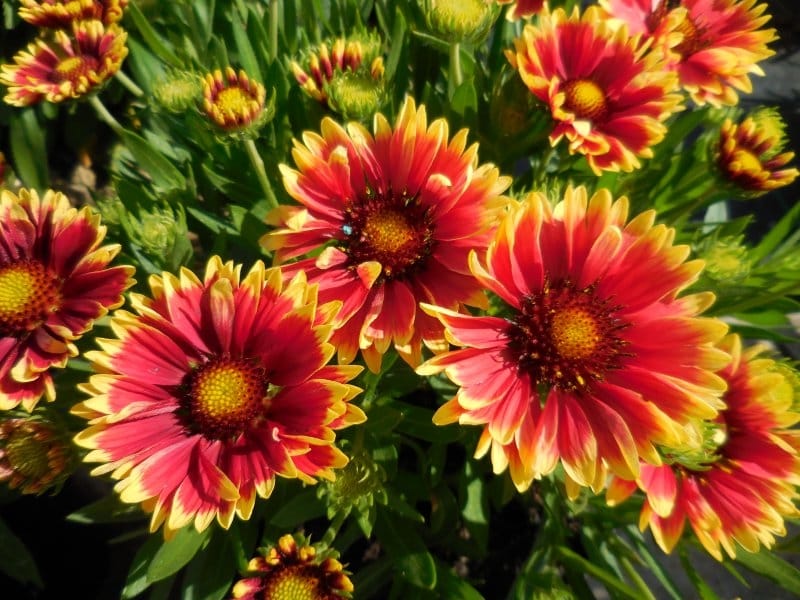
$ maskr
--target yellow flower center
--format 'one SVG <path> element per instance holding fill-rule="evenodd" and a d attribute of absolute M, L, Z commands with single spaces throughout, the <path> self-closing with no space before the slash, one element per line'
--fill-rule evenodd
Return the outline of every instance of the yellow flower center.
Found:
<path fill-rule="evenodd" d="M 363 231 L 376 253 L 389 255 L 399 251 L 405 246 L 414 240 L 414 233 L 405 216 L 397 211 L 390 209 L 368 215 Z"/>
<path fill-rule="evenodd" d="M 73 82 L 77 81 L 80 77 L 85 76 L 97 67 L 97 60 L 89 56 L 71 56 L 62 60 L 54 69 L 54 76 L 57 82 L 69 81 Z"/>
<path fill-rule="evenodd" d="M 600 340 L 598 327 L 592 315 L 586 310 L 582 308 L 567 308 L 556 313 L 552 319 L 551 330 L 551 335 L 555 348 L 562 357 L 573 359 L 584 359 L 590 357 L 596 348 Z"/>
<path fill-rule="evenodd" d="M 38 261 L 26 260 L 11 263 L 0 267 L 0 336 L 13 335 L 18 336 L 35 329 L 52 313 L 56 312 L 60 307 L 61 302 L 60 287 L 57 280 Z"/>
<path fill-rule="evenodd" d="M 601 87 L 593 81 L 588 79 L 574 79 L 566 82 L 562 88 L 565 94 L 565 100 L 564 104 L 565 108 L 574 113 L 577 118 L 591 120 L 601 120 L 606 114 L 608 109 L 606 97 L 605 93 Z"/>
<path fill-rule="evenodd" d="M 225 440 L 237 437 L 252 423 L 256 422 L 265 412 L 268 406 L 268 395 L 269 387 L 264 368 L 252 360 L 223 357 L 214 359 L 192 371 L 185 386 L 181 413 L 188 428 L 194 433 L 199 433 L 210 439 L 221 439 Z"/>
<path fill-rule="evenodd" d="M 271 576 L 264 590 L 263 597 L 272 600 L 326 600 L 329 596 L 321 592 L 319 579 L 315 568 L 303 565 L 296 565 L 283 568 Z"/>
<path fill-rule="evenodd" d="M 254 101 L 252 97 L 239 87 L 229 87 L 220 91 L 216 99 L 216 106 L 223 112 L 232 115 L 245 115 L 249 114 L 251 106 Z"/>
<path fill-rule="evenodd" d="M 11 468 L 25 479 L 38 480 L 49 474 L 50 464 L 47 454 L 48 446 L 43 444 L 28 427 L 23 426 L 14 430 L 6 442 L 5 447 L 6 457 Z"/>
<path fill-rule="evenodd" d="M 744 148 L 738 148 L 734 151 L 731 163 L 735 163 L 739 166 L 735 171 L 743 171 L 749 173 L 757 173 L 763 170 L 762 164 L 758 157 L 752 152 Z"/>

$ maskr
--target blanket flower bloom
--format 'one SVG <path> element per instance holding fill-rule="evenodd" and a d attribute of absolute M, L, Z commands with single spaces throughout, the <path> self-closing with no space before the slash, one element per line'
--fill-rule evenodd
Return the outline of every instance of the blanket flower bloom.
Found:
<path fill-rule="evenodd" d="M 501 5 L 510 4 L 512 5 L 506 14 L 506 18 L 511 21 L 521 19 L 527 18 L 536 14 L 542 10 L 544 5 L 544 0 L 497 0 L 497 3 Z"/>
<path fill-rule="evenodd" d="M 299 598 L 311 600 L 340 600 L 351 597 L 354 587 L 338 558 L 331 557 L 323 558 L 317 555 L 315 548 L 306 544 L 299 546 L 293 537 L 287 534 L 281 537 L 275 546 L 261 551 L 262 555 L 251 559 L 247 567 L 248 575 L 235 584 L 232 592 L 234 600 L 258 600 L 268 598 L 272 600 L 293 600 Z"/>
<path fill-rule="evenodd" d="M 203 79 L 203 112 L 214 125 L 224 132 L 249 132 L 254 134 L 274 116 L 274 102 L 266 103 L 266 90 L 262 84 L 252 79 L 242 70 L 237 73 L 232 67 L 227 66 L 224 73 L 219 69 L 205 75 Z"/>
<path fill-rule="evenodd" d="M 417 108 L 408 97 L 393 129 L 381 113 L 374 118 L 374 136 L 355 121 L 344 128 L 329 118 L 322 120 L 321 135 L 307 132 L 292 150 L 299 171 L 281 164 L 285 188 L 302 206 L 281 206 L 268 217 L 279 228 L 266 234 L 261 241 L 279 262 L 322 248 L 321 254 L 284 266 L 285 273 L 306 272 L 310 281 L 319 283 L 321 300 L 342 299 L 344 306 L 337 319 L 334 339 L 341 362 L 350 363 L 360 350 L 370 370 L 379 371 L 382 357 L 392 343 L 403 358 L 414 367 L 420 363 L 422 342 L 435 351 L 447 349 L 441 324 L 418 309 L 420 300 L 459 311 L 465 305 L 486 306 L 486 299 L 478 282 L 469 273 L 467 261 L 471 248 L 485 249 L 506 199 L 502 194 L 511 182 L 492 164 L 477 165 L 477 144 L 466 149 L 467 130 L 460 131 L 449 141 L 447 121 L 439 119 L 428 125 L 424 107 Z"/>
<path fill-rule="evenodd" d="M 777 39 L 775 29 L 762 29 L 771 17 L 764 14 L 768 4 L 752 0 L 681 0 L 677 2 L 645 0 L 600 0 L 601 5 L 614 22 L 624 23 L 632 33 L 641 32 L 653 40 L 653 51 L 666 57 L 668 66 L 678 73 L 681 85 L 697 105 L 710 104 L 714 106 L 735 105 L 738 101 L 737 90 L 752 93 L 751 74 L 765 75 L 757 63 L 775 54 L 766 46 Z"/>
<path fill-rule="evenodd" d="M 748 552 L 758 552 L 760 546 L 771 547 L 776 537 L 785 535 L 784 518 L 799 516 L 797 486 L 800 482 L 800 437 L 793 427 L 800 419 L 800 413 L 796 412 L 793 387 L 776 362 L 764 356 L 764 347 L 755 346 L 743 351 L 739 336 L 728 335 L 720 345 L 733 356 L 733 361 L 720 373 L 729 385 L 723 399 L 727 405 L 714 422 L 714 447 L 705 460 L 693 465 L 681 464 L 680 460 L 658 466 L 643 465 L 638 481 L 613 480 L 609 487 L 607 497 L 612 505 L 622 501 L 640 487 L 647 495 L 639 518 L 642 530 L 649 526 L 659 546 L 667 553 L 672 551 L 682 534 L 687 521 L 706 550 L 719 561 L 723 559 L 722 549 L 733 559 L 736 555 L 737 543 Z"/>
<path fill-rule="evenodd" d="M 716 161 L 723 178 L 751 197 L 756 197 L 775 189 L 791 184 L 800 173 L 796 168 L 785 168 L 794 157 L 794 152 L 784 152 L 786 141 L 784 130 L 785 126 L 778 113 L 773 109 L 760 109 L 739 123 L 735 123 L 730 119 L 726 119 L 721 128 Z"/>
<path fill-rule="evenodd" d="M 27 106 L 44 100 L 55 103 L 82 97 L 94 91 L 116 74 L 128 52 L 126 45 L 127 33 L 115 24 L 106 26 L 99 20 L 73 22 L 70 34 L 65 30 L 54 31 L 52 40 L 38 39 L 14 56 L 14 64 L 5 64 L 1 66 L 0 83 L 10 88 L 4 99 L 6 103 L 16 106 Z"/>
<path fill-rule="evenodd" d="M 50 402 L 56 397 L 50 369 L 64 367 L 69 358 L 79 354 L 74 342 L 92 328 L 94 321 L 124 303 L 123 292 L 132 285 L 133 268 L 128 266 L 108 267 L 121 248 L 115 244 L 101 246 L 107 229 L 100 224 L 100 217 L 88 208 L 74 209 L 64 194 L 48 190 L 41 199 L 34 190 L 21 189 L 18 196 L 5 190 L 0 197 L 0 409 L 7 410 L 21 405 L 30 412 L 43 395 Z"/>
<path fill-rule="evenodd" d="M 663 122 L 680 107 L 681 95 L 672 92 L 678 88 L 675 73 L 663 69 L 655 54 L 645 52 L 637 36 L 630 37 L 624 27 L 615 31 L 606 23 L 597 7 L 591 5 L 581 17 L 577 7 L 569 17 L 561 8 L 550 13 L 546 8 L 535 25 L 526 25 L 520 38 L 515 39 L 515 51 L 507 50 L 507 57 L 531 92 L 549 107 L 555 126 L 549 137 L 553 147 L 566 137 L 570 153 L 585 155 L 592 170 L 598 175 L 605 170 L 629 172 L 640 166 L 639 157 L 653 157 L 652 147 L 664 137 L 667 129 Z"/>
<path fill-rule="evenodd" d="M 37 27 L 58 29 L 70 28 L 74 22 L 85 20 L 98 20 L 107 25 L 120 21 L 129 0 L 69 0 L 65 1 L 53 0 L 20 0 L 19 16 L 24 20 Z"/>
<path fill-rule="evenodd" d="M 80 388 L 92 397 L 74 407 L 72 412 L 89 420 L 89 426 L 75 437 L 77 444 L 90 449 L 85 461 L 102 463 L 92 474 L 113 473 L 121 499 L 152 512 L 151 532 L 164 523 L 165 538 L 191 522 L 200 532 L 215 518 L 226 529 L 236 513 L 242 520 L 250 517 L 256 496 L 269 497 L 278 475 L 313 483 L 318 477 L 333 479 L 333 469 L 346 465 L 347 457 L 334 446 L 335 430 L 365 420 L 364 412 L 348 402 L 361 390 L 346 383 L 360 371 L 359 367 L 326 366 L 336 349 L 329 343 L 337 302 L 318 306 L 316 287 L 307 284 L 301 273 L 284 286 L 280 269 L 267 269 L 258 261 L 243 279 L 240 266 L 211 257 L 202 281 L 185 267 L 178 276 L 167 273 L 149 278 L 152 298 L 132 293 L 134 313 L 116 311 L 111 326 L 118 339 L 99 340 L 102 350 L 86 353 L 99 372 Z"/>
<path fill-rule="evenodd" d="M 678 296 L 679 292 L 694 281 L 702 267 L 702 261 L 685 261 L 690 248 L 673 245 L 674 230 L 654 224 L 655 211 L 647 211 L 627 222 L 628 204 L 625 197 L 613 202 L 608 190 L 600 190 L 587 200 L 586 188 L 568 189 L 563 200 L 553 209 L 545 196 L 535 192 L 511 209 L 490 245 L 483 264 L 475 251 L 470 257 L 471 272 L 506 304 L 511 317 L 462 315 L 441 307 L 422 305 L 425 310 L 442 320 L 449 340 L 462 348 L 432 357 L 416 371 L 424 376 L 443 372 L 460 388 L 455 397 L 439 408 L 433 417 L 436 424 L 460 423 L 485 426 L 476 453 L 478 457 L 490 451 L 495 473 L 508 468 L 520 492 L 562 462 L 571 496 L 582 486 L 602 489 L 608 472 L 637 476 L 640 460 L 660 465 L 658 446 L 672 447 L 685 443 L 684 425 L 693 419 L 715 417 L 725 385 L 716 373 L 730 358 L 714 345 L 728 329 L 720 320 L 696 316 L 714 301 L 711 293 Z"/>

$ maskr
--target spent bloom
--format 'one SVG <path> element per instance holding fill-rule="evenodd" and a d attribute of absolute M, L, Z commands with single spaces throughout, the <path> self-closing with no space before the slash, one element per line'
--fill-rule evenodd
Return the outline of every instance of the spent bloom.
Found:
<path fill-rule="evenodd" d="M 217 127 L 224 132 L 243 133 L 256 132 L 274 116 L 274 99 L 267 105 L 265 86 L 251 78 L 241 69 L 238 73 L 229 65 L 224 72 L 218 69 L 205 75 L 203 82 L 203 94 L 202 109 L 207 118 Z"/>
<path fill-rule="evenodd" d="M 703 263 L 686 260 L 690 248 L 673 245 L 675 230 L 654 224 L 655 211 L 647 211 L 628 221 L 628 203 L 624 197 L 614 202 L 606 189 L 590 197 L 583 187 L 566 191 L 564 199 L 553 208 L 543 194 L 535 193 L 509 210 L 485 256 L 472 252 L 469 267 L 482 284 L 497 295 L 510 316 L 469 316 L 427 304 L 422 307 L 444 324 L 449 341 L 462 348 L 434 356 L 416 371 L 424 376 L 443 372 L 460 388 L 455 397 L 439 408 L 433 417 L 436 424 L 460 423 L 484 426 L 476 454 L 490 452 L 495 473 L 509 468 L 517 488 L 524 491 L 533 480 L 549 473 L 562 462 L 571 494 L 578 492 L 576 484 L 602 489 L 608 471 L 634 479 L 639 471 L 639 460 L 660 465 L 658 446 L 672 447 L 684 443 L 683 425 L 693 419 L 715 417 L 725 383 L 715 372 L 727 363 L 729 356 L 714 345 L 728 330 L 723 322 L 698 316 L 714 299 L 708 292 L 679 297 L 679 292 L 695 281 Z"/>
<path fill-rule="evenodd" d="M 304 543 L 300 546 L 292 536 L 287 534 L 281 537 L 275 546 L 260 550 L 260 555 L 250 560 L 247 567 L 248 573 L 234 585 L 232 598 L 236 600 L 295 600 L 299 598 L 310 600 L 340 600 L 351 597 L 354 587 L 335 552 L 329 550 L 325 552 L 325 558 L 319 555 L 314 547 Z"/>
<path fill-rule="evenodd" d="M 628 172 L 640 166 L 639 157 L 653 157 L 652 147 L 662 139 L 666 132 L 665 120 L 680 107 L 681 95 L 673 92 L 677 89 L 677 79 L 674 73 L 664 69 L 653 53 L 646 53 L 637 36 L 630 36 L 624 27 L 614 31 L 603 18 L 597 7 L 591 6 L 580 16 L 577 7 L 569 17 L 561 8 L 551 13 L 545 8 L 535 24 L 526 25 L 520 38 L 515 39 L 515 51 L 507 50 L 507 57 L 531 92 L 549 107 L 555 125 L 549 139 L 554 146 L 566 137 L 569 152 L 584 155 L 593 171 L 598 175 L 605 170 Z"/>
<path fill-rule="evenodd" d="M 242 278 L 241 267 L 214 257 L 209 260 L 203 280 L 184 267 L 178 276 L 167 273 L 150 276 L 151 297 L 132 293 L 131 302 L 136 314 L 118 310 L 110 322 L 117 339 L 99 339 L 102 350 L 86 353 L 98 372 L 80 388 L 92 397 L 72 408 L 74 413 L 89 420 L 89 426 L 75 437 L 78 444 L 90 450 L 85 461 L 102 463 L 92 474 L 111 473 L 122 501 L 141 504 L 152 515 L 151 531 L 164 524 L 166 537 L 190 523 L 201 532 L 215 519 L 225 528 L 229 527 L 235 513 L 244 520 L 250 517 L 256 496 L 269 497 L 277 475 L 309 482 L 334 478 L 333 469 L 346 465 L 347 457 L 334 446 L 335 430 L 365 420 L 363 412 L 349 402 L 360 390 L 346 383 L 361 371 L 359 367 L 326 365 L 336 351 L 329 341 L 338 303 L 318 305 L 316 287 L 307 284 L 302 273 L 285 284 L 279 269 L 266 269 L 260 261 Z"/>
<path fill-rule="evenodd" d="M 24 20 L 35 26 L 45 28 L 63 29 L 71 27 L 74 22 L 85 20 L 98 20 L 107 25 L 120 21 L 129 0 L 69 0 L 65 1 L 53 0 L 20 0 L 19 16 Z"/>
<path fill-rule="evenodd" d="M 800 482 L 800 437 L 793 427 L 800 420 L 792 385 L 776 362 L 764 355 L 764 347 L 756 346 L 743 350 L 739 336 L 729 335 L 720 344 L 734 359 L 720 374 L 729 386 L 723 398 L 726 405 L 712 424 L 712 447 L 701 461 L 687 461 L 679 453 L 674 460 L 660 466 L 643 465 L 637 481 L 614 480 L 609 486 L 607 497 L 610 503 L 615 504 L 626 498 L 639 487 L 647 494 L 640 516 L 640 528 L 650 527 L 656 541 L 665 552 L 671 552 L 682 535 L 687 521 L 706 550 L 718 560 L 723 560 L 723 550 L 732 558 L 736 558 L 737 544 L 749 552 L 758 552 L 760 546 L 771 547 L 776 537 L 785 535 L 784 519 L 800 516 L 796 506 L 798 498 L 797 487 Z"/>
<path fill-rule="evenodd" d="M 296 140 L 292 155 L 299 170 L 281 164 L 285 188 L 302 206 L 281 206 L 269 218 L 279 228 L 266 234 L 261 243 L 274 252 L 276 261 L 284 261 L 322 248 L 317 256 L 302 259 L 284 267 L 287 273 L 306 272 L 310 282 L 318 282 L 322 301 L 341 300 L 344 305 L 335 322 L 338 329 L 333 337 L 341 362 L 351 362 L 360 349 L 369 369 L 378 372 L 382 356 L 392 344 L 409 365 L 420 364 L 422 343 L 437 352 L 447 348 L 442 325 L 418 309 L 420 300 L 459 311 L 464 305 L 485 306 L 486 299 L 477 281 L 468 273 L 467 258 L 471 248 L 485 248 L 506 199 L 501 195 L 511 182 L 491 164 L 478 165 L 477 144 L 466 148 L 467 130 L 461 130 L 450 141 L 447 122 L 441 118 L 428 125 L 425 109 L 408 97 L 393 128 L 381 113 L 374 117 L 374 135 L 354 121 L 343 127 L 328 117 L 322 121 L 321 134 L 305 132 L 302 142 Z"/>
<path fill-rule="evenodd" d="M 123 292 L 132 285 L 133 267 L 109 265 L 121 248 L 115 244 L 101 246 L 107 229 L 100 224 L 100 217 L 87 207 L 76 210 L 63 194 L 48 190 L 41 199 L 35 191 L 23 189 L 17 195 L 5 190 L 0 197 L 0 409 L 9 409 L 21 405 L 30 412 L 43 395 L 50 402 L 56 397 L 50 369 L 64 367 L 69 358 L 78 355 L 75 341 L 92 328 L 93 322 L 124 302 Z"/>

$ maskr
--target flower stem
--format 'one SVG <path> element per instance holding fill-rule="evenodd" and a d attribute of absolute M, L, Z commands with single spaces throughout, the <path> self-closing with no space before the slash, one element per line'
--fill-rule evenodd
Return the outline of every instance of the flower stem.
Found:
<path fill-rule="evenodd" d="M 347 512 L 338 512 L 329 527 L 320 541 L 320 545 L 327 547 L 331 546 L 347 516 Z"/>
<path fill-rule="evenodd" d="M 461 66 L 460 53 L 460 43 L 456 42 L 450 43 L 449 52 L 449 77 L 452 84 L 452 88 L 453 92 L 460 86 L 463 81 L 463 74 Z"/>
<path fill-rule="evenodd" d="M 143 91 L 136 83 L 120 70 L 115 75 L 116 79 L 131 93 L 136 97 L 140 97 L 144 95 Z"/>
<path fill-rule="evenodd" d="M 260 156 L 253 140 L 248 138 L 244 140 L 245 148 L 251 163 L 256 172 L 257 177 L 265 197 L 271 209 L 278 207 L 277 199 L 275 195 L 266 173 L 263 161 Z"/>
<path fill-rule="evenodd" d="M 124 129 L 114 116 L 110 113 L 96 94 L 93 94 L 88 97 L 89 102 L 97 113 L 100 119 L 111 127 L 114 132 L 118 134 Z"/>
<path fill-rule="evenodd" d="M 278 37 L 279 25 L 280 7 L 279 0 L 271 0 L 269 6 L 269 44 L 270 56 L 273 61 L 277 60 L 278 48 Z"/>

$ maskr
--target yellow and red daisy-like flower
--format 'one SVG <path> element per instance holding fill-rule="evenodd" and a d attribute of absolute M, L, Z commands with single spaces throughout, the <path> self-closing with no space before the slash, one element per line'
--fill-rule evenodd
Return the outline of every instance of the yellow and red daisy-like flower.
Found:
<path fill-rule="evenodd" d="M 478 456 L 490 451 L 496 473 L 509 467 L 513 481 L 521 491 L 562 462 L 571 494 L 578 490 L 577 484 L 602 489 L 608 471 L 633 479 L 639 472 L 639 460 L 659 465 L 660 457 L 656 447 L 683 444 L 685 422 L 716 416 L 725 382 L 715 373 L 730 357 L 714 345 L 728 329 L 720 320 L 697 317 L 713 300 L 713 294 L 703 293 L 679 297 L 679 292 L 695 280 L 703 263 L 686 260 L 690 248 L 672 245 L 675 231 L 654 223 L 655 211 L 648 211 L 627 222 L 628 202 L 623 198 L 613 202 L 609 191 L 601 190 L 588 199 L 583 187 L 566 191 L 564 200 L 552 208 L 544 194 L 534 193 L 510 210 L 489 247 L 484 265 L 476 252 L 469 257 L 472 273 L 505 303 L 509 316 L 469 316 L 431 305 L 422 306 L 444 324 L 449 341 L 462 348 L 435 356 L 417 370 L 423 376 L 444 372 L 461 389 L 435 413 L 434 422 L 441 425 L 455 422 L 485 426 L 477 450 Z"/>
<path fill-rule="evenodd" d="M 775 189 L 791 184 L 800 174 L 797 168 L 785 168 L 794 157 L 794 152 L 784 152 L 785 142 L 784 125 L 776 111 L 768 109 L 763 109 L 749 116 L 738 124 L 727 118 L 721 127 L 719 143 L 717 147 L 716 163 L 724 179 L 731 183 L 751 197 L 755 197 Z"/>
<path fill-rule="evenodd" d="M 775 53 L 766 46 L 778 38 L 774 29 L 762 29 L 771 17 L 764 14 L 767 3 L 757 4 L 758 0 L 683 0 L 679 2 L 640 0 L 629 2 L 622 0 L 601 0 L 601 4 L 613 20 L 625 23 L 632 32 L 643 32 L 653 38 L 653 50 L 668 58 L 667 66 L 678 73 L 681 85 L 697 104 L 734 105 L 739 101 L 737 91 L 752 92 L 751 74 L 764 75 L 757 63 Z"/>
<path fill-rule="evenodd" d="M 242 70 L 237 73 L 233 68 L 227 67 L 224 74 L 218 69 L 205 75 L 203 82 L 203 112 L 215 125 L 224 131 L 233 132 L 258 129 L 273 115 L 272 107 L 265 107 L 266 95 L 265 87 L 260 83 L 252 79 Z"/>
<path fill-rule="evenodd" d="M 530 17 L 540 12 L 543 8 L 544 4 L 544 0 L 496 0 L 499 5 L 512 4 L 512 5 L 506 15 L 507 20 L 516 20 Z"/>
<path fill-rule="evenodd" d="M 0 409 L 6 410 L 21 405 L 30 412 L 43 395 L 50 401 L 56 397 L 50 369 L 65 366 L 69 358 L 79 354 L 74 342 L 91 328 L 95 320 L 122 304 L 124 291 L 132 284 L 133 268 L 128 266 L 108 267 L 121 248 L 117 244 L 101 246 L 106 230 L 100 223 L 100 217 L 88 208 L 74 209 L 63 194 L 49 191 L 40 199 L 36 192 L 23 189 L 17 195 L 5 190 L 0 197 Z"/>
<path fill-rule="evenodd" d="M 800 516 L 796 505 L 800 480 L 800 433 L 793 427 L 800 419 L 800 413 L 796 412 L 793 387 L 772 359 L 762 356 L 765 348 L 757 346 L 743 351 L 740 337 L 730 334 L 720 345 L 733 356 L 733 361 L 721 373 L 729 386 L 723 398 L 727 406 L 716 419 L 711 437 L 713 446 L 703 459 L 691 465 L 680 454 L 672 463 L 659 466 L 643 466 L 638 482 L 616 479 L 609 485 L 608 500 L 613 504 L 623 501 L 639 487 L 647 494 L 640 517 L 642 530 L 649 525 L 657 542 L 665 552 L 670 553 L 682 536 L 687 520 L 706 550 L 718 560 L 723 558 L 722 550 L 735 559 L 737 543 L 749 552 L 757 552 L 760 546 L 770 547 L 778 536 L 785 535 L 784 518 Z"/>
<path fill-rule="evenodd" d="M 287 534 L 280 538 L 276 546 L 262 551 L 262 555 L 254 558 L 247 564 L 248 575 L 234 585 L 232 597 L 236 600 L 293 600 L 300 598 L 311 600 L 340 600 L 351 597 L 354 588 L 340 561 L 333 557 L 320 559 L 314 547 L 305 544 L 299 547 L 294 538 Z"/>
<path fill-rule="evenodd" d="M 413 100 L 408 97 L 393 129 L 382 114 L 375 115 L 373 135 L 357 123 L 349 123 L 346 129 L 327 117 L 322 122 L 320 135 L 308 131 L 292 150 L 299 171 L 281 164 L 285 188 L 302 206 L 281 206 L 269 218 L 280 228 L 265 235 L 262 241 L 279 262 L 321 249 L 317 256 L 305 258 L 285 267 L 288 272 L 306 271 L 310 281 L 319 283 L 322 300 L 340 299 L 345 304 L 336 321 L 338 329 L 334 336 L 341 362 L 351 362 L 360 349 L 369 369 L 378 372 L 382 356 L 392 344 L 412 367 L 420 363 L 422 342 L 435 351 L 447 349 L 441 324 L 418 309 L 420 300 L 459 311 L 464 305 L 485 306 L 486 299 L 478 282 L 468 273 L 467 258 L 471 248 L 485 249 L 506 199 L 501 195 L 511 182 L 491 164 L 478 165 L 476 144 L 465 150 L 468 131 L 462 130 L 449 141 L 447 121 L 440 118 L 429 125 L 424 107 L 417 109 Z"/>
<path fill-rule="evenodd" d="M 53 0 L 20 0 L 19 14 L 22 19 L 37 27 L 61 29 L 71 27 L 74 22 L 85 20 L 98 20 L 107 25 L 120 21 L 129 0 L 69 0 L 65 1 Z"/>
<path fill-rule="evenodd" d="M 277 476 L 297 478 L 312 484 L 317 478 L 333 479 L 333 469 L 346 465 L 347 457 L 335 447 L 335 431 L 366 419 L 362 411 L 349 402 L 360 390 L 346 383 L 361 371 L 359 367 L 326 365 L 336 351 L 329 341 L 338 302 L 318 306 L 316 286 L 309 285 L 301 273 L 284 285 L 280 269 L 266 269 L 260 261 L 242 278 L 241 266 L 211 257 L 202 281 L 185 267 L 178 276 L 167 273 L 149 278 L 152 298 L 134 293 L 131 298 L 136 314 L 117 310 L 110 324 L 118 339 L 99 340 L 102 350 L 86 353 L 98 372 L 81 389 L 93 397 L 75 406 L 72 412 L 89 420 L 89 427 L 76 436 L 76 443 L 91 450 L 85 460 L 102 463 L 92 474 L 113 473 L 122 501 L 139 504 L 152 513 L 151 531 L 164 524 L 166 537 L 191 522 L 201 532 L 215 519 L 227 529 L 236 513 L 242 520 L 250 517 L 256 496 L 269 497 Z"/>
<path fill-rule="evenodd" d="M 526 24 L 521 38 L 515 39 L 515 51 L 507 51 L 507 57 L 533 94 L 549 106 L 555 124 L 549 138 L 553 146 L 566 137 L 570 153 L 584 154 L 592 170 L 599 175 L 603 170 L 630 171 L 640 166 L 639 157 L 652 157 L 652 147 L 664 137 L 667 129 L 663 122 L 680 107 L 681 95 L 672 93 L 677 87 L 677 79 L 674 73 L 662 68 L 655 55 L 646 52 L 637 35 L 630 37 L 624 27 L 615 31 L 603 18 L 598 6 L 590 6 L 581 17 L 577 7 L 569 17 L 561 8 L 551 13 L 546 8 L 539 17 L 537 25 Z"/>
<path fill-rule="evenodd" d="M 38 39 L 14 57 L 14 64 L 4 64 L 0 69 L 0 83 L 10 88 L 4 99 L 6 103 L 17 106 L 25 106 L 46 100 L 55 103 L 84 96 L 94 91 L 117 73 L 128 51 L 125 45 L 127 33 L 115 24 L 106 26 L 99 20 L 73 22 L 71 34 L 64 30 L 54 31 L 52 40 Z"/>

